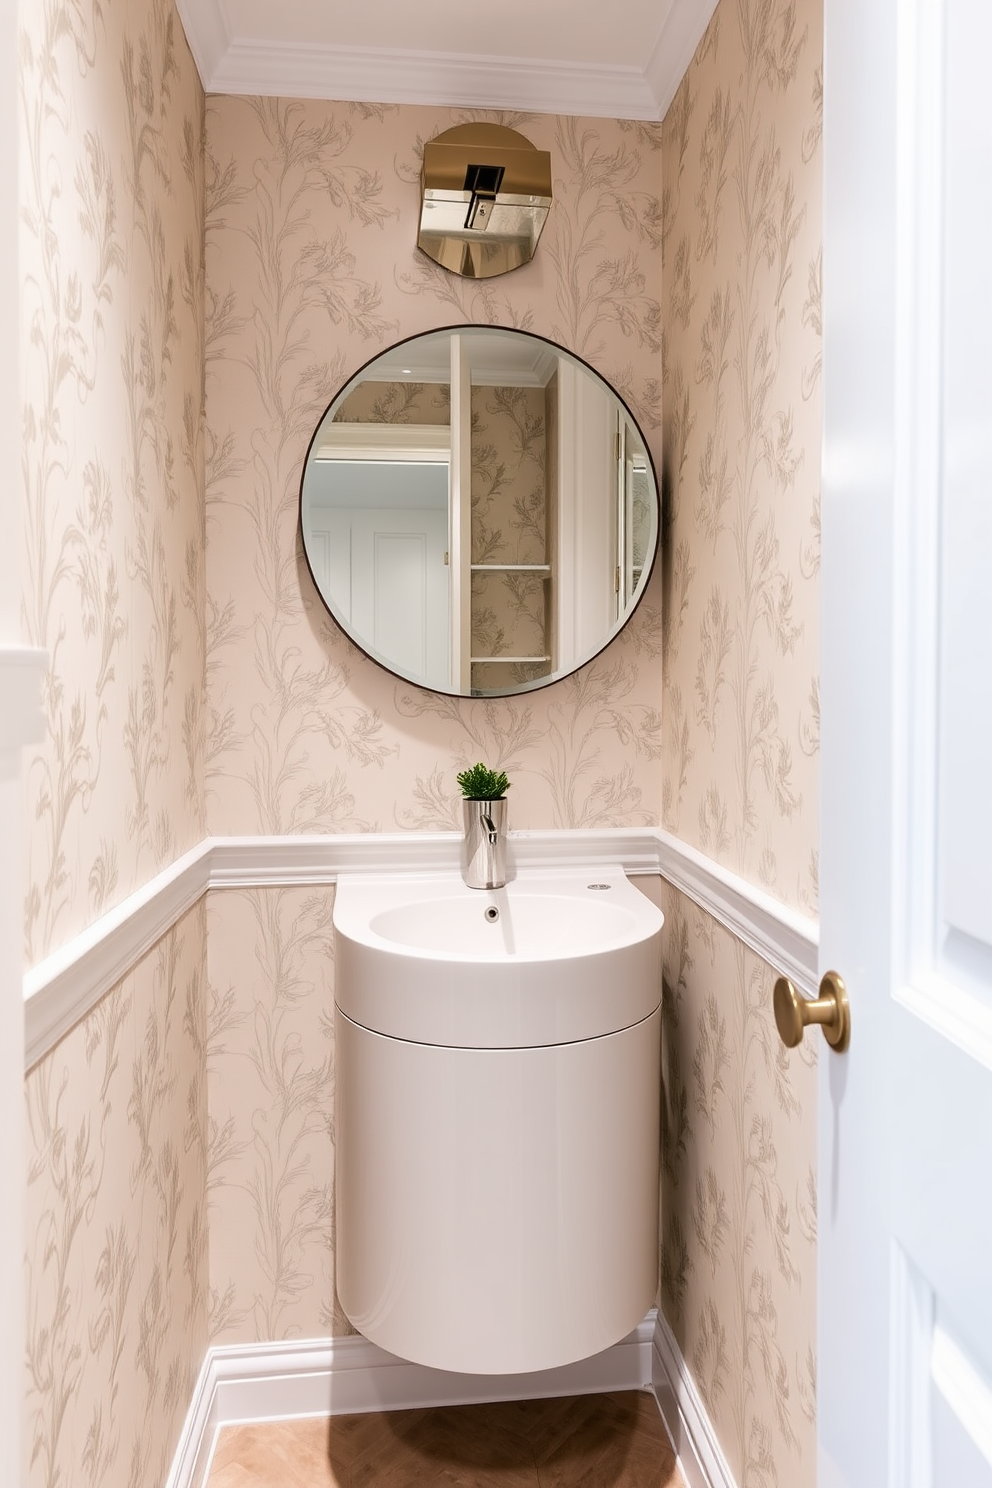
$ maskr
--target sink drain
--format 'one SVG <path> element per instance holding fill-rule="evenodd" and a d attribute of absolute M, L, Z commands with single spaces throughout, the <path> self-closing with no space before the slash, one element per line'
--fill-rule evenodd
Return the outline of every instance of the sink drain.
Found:
<path fill-rule="evenodd" d="M 490 906 L 485 909 L 484 916 L 489 923 L 494 923 L 499 920 L 499 909 L 495 906 Z"/>

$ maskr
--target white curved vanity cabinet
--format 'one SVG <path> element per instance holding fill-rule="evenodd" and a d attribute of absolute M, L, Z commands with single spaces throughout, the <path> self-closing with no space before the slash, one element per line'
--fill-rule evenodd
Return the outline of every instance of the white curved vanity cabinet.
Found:
<path fill-rule="evenodd" d="M 436 1368 L 486 1374 L 543 1370 L 594 1354 L 629 1333 L 653 1303 L 657 1281 L 660 1084 L 661 913 L 615 868 L 521 876 L 499 891 L 467 890 L 458 878 L 343 877 L 336 894 L 336 1154 L 337 1286 L 343 1309 L 359 1332 L 396 1355 Z"/>

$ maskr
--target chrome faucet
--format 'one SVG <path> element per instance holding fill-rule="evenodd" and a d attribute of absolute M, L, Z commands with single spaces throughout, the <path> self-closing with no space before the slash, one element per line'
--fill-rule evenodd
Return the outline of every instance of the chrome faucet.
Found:
<path fill-rule="evenodd" d="M 464 828 L 462 873 L 465 884 L 471 888 L 491 889 L 502 888 L 506 881 L 506 798 L 491 800 L 479 800 L 467 799 L 463 801 Z"/>

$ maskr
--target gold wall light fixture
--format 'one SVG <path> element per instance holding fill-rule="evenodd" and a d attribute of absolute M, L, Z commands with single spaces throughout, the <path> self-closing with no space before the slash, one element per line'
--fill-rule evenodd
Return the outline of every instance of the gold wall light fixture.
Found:
<path fill-rule="evenodd" d="M 536 149 L 521 133 L 503 126 L 477 123 L 459 126 L 443 132 L 424 146 L 418 247 L 438 264 L 463 277 L 484 278 L 506 273 L 532 259 L 552 202 L 551 154 Z"/>

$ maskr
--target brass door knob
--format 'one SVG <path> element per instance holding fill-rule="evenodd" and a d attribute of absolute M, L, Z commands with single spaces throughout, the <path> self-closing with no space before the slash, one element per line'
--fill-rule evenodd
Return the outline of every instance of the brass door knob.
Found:
<path fill-rule="evenodd" d="M 843 979 L 837 972 L 829 971 L 821 979 L 818 996 L 815 1000 L 802 997 L 789 978 L 781 977 L 775 982 L 773 1003 L 777 1027 L 784 1044 L 791 1049 L 802 1041 L 804 1027 L 813 1024 L 821 1025 L 828 1044 L 839 1054 L 849 1047 L 851 1023 L 849 1001 Z"/>

